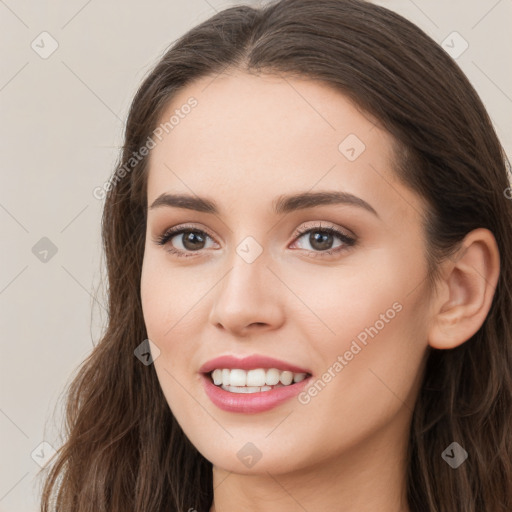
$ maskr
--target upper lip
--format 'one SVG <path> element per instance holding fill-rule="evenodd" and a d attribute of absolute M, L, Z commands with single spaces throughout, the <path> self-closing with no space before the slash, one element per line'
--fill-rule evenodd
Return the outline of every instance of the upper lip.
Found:
<path fill-rule="evenodd" d="M 240 358 L 230 355 L 223 355 L 208 361 L 202 365 L 199 371 L 202 373 L 208 373 L 216 369 L 239 369 L 248 370 L 260 368 L 275 368 L 282 371 L 290 371 L 294 373 L 303 373 L 312 374 L 309 370 L 297 366 L 281 360 L 262 355 L 253 355 L 246 357 Z"/>

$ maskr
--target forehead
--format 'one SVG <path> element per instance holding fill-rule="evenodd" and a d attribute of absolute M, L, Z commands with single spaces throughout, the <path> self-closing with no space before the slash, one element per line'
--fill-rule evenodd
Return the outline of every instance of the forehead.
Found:
<path fill-rule="evenodd" d="M 410 209 L 411 202 L 421 209 L 418 197 L 399 183 L 393 172 L 393 139 L 367 114 L 362 112 L 349 100 L 330 85 L 312 80 L 270 75 L 254 75 L 236 71 L 231 73 L 201 78 L 180 90 L 169 103 L 161 116 L 159 137 L 153 137 L 156 143 L 150 154 L 148 188 L 149 205 L 160 193 L 169 191 L 213 197 L 218 196 L 222 207 L 222 197 L 233 206 L 248 207 L 272 201 L 279 194 L 310 190 L 338 190 L 359 195 L 378 210 L 378 205 L 395 204 L 395 210 Z"/>

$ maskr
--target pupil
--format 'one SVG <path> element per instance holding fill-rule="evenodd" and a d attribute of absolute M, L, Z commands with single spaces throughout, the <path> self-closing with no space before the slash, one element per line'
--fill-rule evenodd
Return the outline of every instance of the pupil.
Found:
<path fill-rule="evenodd" d="M 310 236 L 310 242 L 312 246 L 320 250 L 323 249 L 329 249 L 332 242 L 332 233 L 326 233 L 322 234 L 319 232 L 312 232 Z"/>

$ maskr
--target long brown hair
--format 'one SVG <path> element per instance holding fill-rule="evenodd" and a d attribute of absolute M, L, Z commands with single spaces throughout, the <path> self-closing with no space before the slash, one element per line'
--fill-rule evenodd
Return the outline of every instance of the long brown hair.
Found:
<path fill-rule="evenodd" d="M 395 171 L 402 182 L 426 200 L 429 206 L 424 226 L 428 249 L 429 283 L 435 284 L 439 262 L 453 254 L 466 234 L 477 227 L 489 228 L 495 236 L 501 256 L 501 270 L 490 311 L 481 329 L 469 340 L 453 350 L 430 349 L 424 379 L 414 410 L 410 433 L 407 478 L 408 505 L 413 512 L 510 512 L 512 508 L 512 266 L 512 202 L 505 194 L 508 184 L 504 153 L 481 100 L 453 60 L 417 26 L 387 9 L 359 0 L 280 0 L 259 8 L 240 6 L 225 9 L 186 33 L 171 46 L 141 85 L 133 101 L 126 125 L 124 145 L 116 173 L 106 189 L 102 231 L 108 276 L 108 327 L 70 385 L 66 405 L 66 437 L 44 482 L 41 510 L 66 512 L 187 511 L 207 512 L 213 500 L 212 466 L 189 441 L 174 418 L 160 388 L 153 365 L 145 366 L 134 355 L 135 348 L 146 338 L 139 291 L 145 239 L 147 157 L 131 161 L 150 136 L 174 93 L 196 79 L 216 75 L 229 68 L 253 72 L 312 78 L 332 85 L 379 121 L 397 142 Z M 470 454 L 466 462 L 453 470 L 440 455 L 455 440 Z"/>

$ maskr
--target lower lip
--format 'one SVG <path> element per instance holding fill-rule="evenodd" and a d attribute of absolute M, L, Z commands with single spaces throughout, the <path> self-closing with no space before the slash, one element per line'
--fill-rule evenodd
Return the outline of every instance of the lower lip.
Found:
<path fill-rule="evenodd" d="M 266 411 L 276 407 L 300 393 L 303 388 L 308 384 L 311 377 L 309 377 L 300 382 L 266 391 L 251 393 L 234 393 L 227 391 L 216 385 L 211 381 L 210 375 L 201 374 L 206 394 L 215 405 L 221 409 L 231 412 L 246 413 L 256 413 Z"/>

